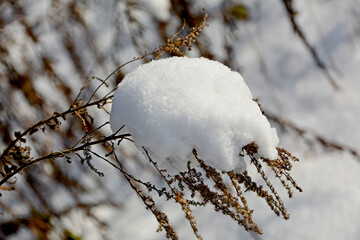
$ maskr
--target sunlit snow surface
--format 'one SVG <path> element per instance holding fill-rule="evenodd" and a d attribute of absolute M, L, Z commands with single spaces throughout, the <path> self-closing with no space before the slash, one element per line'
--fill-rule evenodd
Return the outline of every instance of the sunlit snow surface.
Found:
<path fill-rule="evenodd" d="M 215 168 L 227 171 L 236 169 L 245 170 L 245 162 L 238 157 L 242 147 L 254 141 L 259 147 L 260 156 L 270 159 L 275 159 L 277 155 L 276 147 L 279 141 L 276 131 L 269 123 L 252 97 L 250 90 L 239 73 L 233 71 L 221 63 L 203 58 L 172 57 L 151 62 L 140 66 L 127 75 L 119 85 L 114 97 L 111 115 L 111 126 L 114 133 L 124 125 L 133 137 L 135 143 L 141 151 L 143 146 L 150 152 L 153 160 L 157 162 L 162 169 L 167 169 L 170 174 L 185 170 L 187 161 L 192 161 L 192 150 L 195 148 L 202 159 Z"/>

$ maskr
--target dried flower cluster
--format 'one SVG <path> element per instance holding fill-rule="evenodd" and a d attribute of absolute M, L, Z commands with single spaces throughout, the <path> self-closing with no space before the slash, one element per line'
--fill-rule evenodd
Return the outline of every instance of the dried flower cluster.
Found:
<path fill-rule="evenodd" d="M 190 28 L 190 32 L 184 37 L 179 37 L 179 35 L 185 28 L 186 24 L 184 22 L 184 24 L 179 32 L 178 32 L 169 39 L 167 39 L 166 43 L 153 52 L 154 59 L 158 59 L 158 58 L 165 53 L 169 53 L 170 55 L 177 56 L 184 56 L 184 52 L 180 48 L 187 47 L 190 51 L 193 43 L 195 43 L 197 37 L 198 37 L 205 26 L 208 15 L 204 9 L 204 15 L 202 23 L 200 25 Z"/>
<path fill-rule="evenodd" d="M 261 234 L 262 231 L 253 220 L 252 215 L 254 211 L 249 208 L 244 192 L 253 192 L 259 197 L 264 199 L 274 213 L 279 216 L 283 216 L 284 219 L 289 219 L 289 215 L 286 210 L 283 202 L 273 185 L 268 179 L 264 171 L 264 166 L 269 167 L 287 190 L 290 198 L 293 196 L 292 187 L 302 192 L 302 190 L 290 175 L 292 163 L 299 160 L 283 148 L 278 148 L 279 159 L 271 160 L 255 157 L 258 148 L 255 143 L 251 143 L 243 147 L 242 157 L 248 156 L 251 165 L 254 165 L 256 169 L 261 176 L 267 186 L 265 187 L 253 181 L 246 171 L 242 173 L 219 171 L 212 167 L 207 165 L 203 160 L 199 158 L 195 149 L 193 151 L 194 156 L 197 160 L 199 165 L 192 168 L 188 162 L 188 170 L 174 176 L 166 175 L 166 169 L 159 169 L 155 161 L 149 155 L 145 147 L 144 150 L 150 162 L 157 170 L 162 179 L 166 182 L 169 190 L 163 189 L 160 191 L 153 185 L 142 183 L 147 186 L 147 190 L 156 190 L 160 196 L 167 195 L 167 200 L 173 199 L 181 206 L 186 218 L 192 228 L 195 235 L 198 239 L 202 238 L 196 225 L 196 221 L 192 214 L 190 206 L 197 207 L 209 204 L 213 205 L 214 210 L 228 216 L 247 230 Z M 167 231 L 167 236 L 172 239 L 177 239 L 171 237 L 172 229 L 167 228 L 167 218 L 165 214 L 163 219 L 160 222 L 157 215 L 160 226 Z M 188 200 L 185 196 L 189 196 Z"/>

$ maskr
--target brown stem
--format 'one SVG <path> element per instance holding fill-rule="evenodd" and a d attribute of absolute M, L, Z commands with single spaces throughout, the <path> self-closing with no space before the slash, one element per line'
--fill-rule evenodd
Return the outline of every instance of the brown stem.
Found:
<path fill-rule="evenodd" d="M 49 159 L 53 159 L 64 156 L 65 154 L 72 153 L 83 150 L 87 147 L 90 146 L 95 145 L 109 141 L 119 139 L 123 139 L 132 135 L 128 134 L 125 134 L 117 135 L 113 134 L 100 140 L 94 141 L 87 143 L 84 144 L 76 148 L 69 148 L 65 150 L 51 153 L 38 158 L 32 160 L 19 167 L 9 174 L 4 177 L 0 182 L 0 186 L 4 184 L 6 182 L 12 177 L 24 169 L 34 164 L 43 160 Z"/>
<path fill-rule="evenodd" d="M 5 157 L 8 153 L 15 145 L 18 141 L 24 137 L 29 133 L 34 130 L 43 125 L 44 123 L 49 122 L 60 117 L 63 117 L 85 108 L 92 106 L 97 105 L 103 102 L 106 102 L 107 100 L 112 98 L 114 96 L 108 96 L 108 97 L 100 99 L 100 100 L 85 104 L 85 105 L 74 108 L 69 108 L 68 110 L 61 113 L 54 113 L 52 116 L 33 125 L 20 134 L 13 140 L 10 143 L 0 156 L 0 161 L 3 161 Z"/>
<path fill-rule="evenodd" d="M 295 18 L 296 14 L 297 14 L 293 6 L 293 4 L 292 0 L 282 0 L 286 10 L 293 29 L 295 33 L 299 36 L 303 43 L 309 51 L 317 65 L 322 71 L 328 80 L 335 90 L 339 90 L 339 87 L 335 81 L 332 77 L 328 69 L 325 64 L 321 59 L 318 54 L 315 48 L 310 44 L 303 31 L 300 27 Z"/>

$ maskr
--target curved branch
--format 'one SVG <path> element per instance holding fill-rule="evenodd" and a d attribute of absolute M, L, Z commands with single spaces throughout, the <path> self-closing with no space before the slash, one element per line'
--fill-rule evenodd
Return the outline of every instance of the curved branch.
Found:
<path fill-rule="evenodd" d="M 82 145 L 76 148 L 69 148 L 65 150 L 56 152 L 51 152 L 51 153 L 35 159 L 29 161 L 16 169 L 12 172 L 5 176 L 0 182 L 0 186 L 7 182 L 10 178 L 14 176 L 21 171 L 26 168 L 38 162 L 48 159 L 54 159 L 59 157 L 63 157 L 66 154 L 84 150 L 85 148 L 90 146 L 95 145 L 109 141 L 119 139 L 124 139 L 127 137 L 132 136 L 129 134 L 125 134 L 117 135 L 113 134 L 100 140 L 89 142 Z"/>
<path fill-rule="evenodd" d="M 0 156 L 0 161 L 3 161 L 5 157 L 9 152 L 15 145 L 21 139 L 31 132 L 45 124 L 47 122 L 49 122 L 60 117 L 64 118 L 65 116 L 73 113 L 82 109 L 99 104 L 105 102 L 113 97 L 113 95 L 101 99 L 100 100 L 85 104 L 85 105 L 80 106 L 73 108 L 71 106 L 68 110 L 61 113 L 56 112 L 50 117 L 35 124 L 31 126 L 23 132 L 21 133 L 13 140 L 10 143 Z"/>

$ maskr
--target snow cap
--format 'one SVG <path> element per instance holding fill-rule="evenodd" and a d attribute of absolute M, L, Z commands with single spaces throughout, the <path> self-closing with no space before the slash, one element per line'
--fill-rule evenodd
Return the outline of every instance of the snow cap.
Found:
<path fill-rule="evenodd" d="M 173 174 L 186 170 L 187 161 L 195 161 L 192 151 L 195 147 L 199 156 L 207 164 L 220 170 L 228 171 L 232 170 L 241 171 L 246 170 L 246 165 L 243 159 L 239 156 L 242 147 L 254 141 L 259 147 L 258 152 L 261 157 L 272 159 L 278 158 L 276 148 L 279 140 L 275 129 L 271 127 L 267 119 L 262 113 L 257 103 L 253 101 L 251 92 L 240 74 L 236 72 L 219 62 L 203 58 L 173 57 L 165 59 L 157 60 L 138 67 L 124 77 L 114 96 L 110 120 L 112 131 L 116 132 L 125 124 L 124 130 L 129 132 L 132 136 L 136 146 L 144 153 L 142 146 L 147 149 L 152 159 L 163 169 L 167 169 L 168 173 Z"/>

